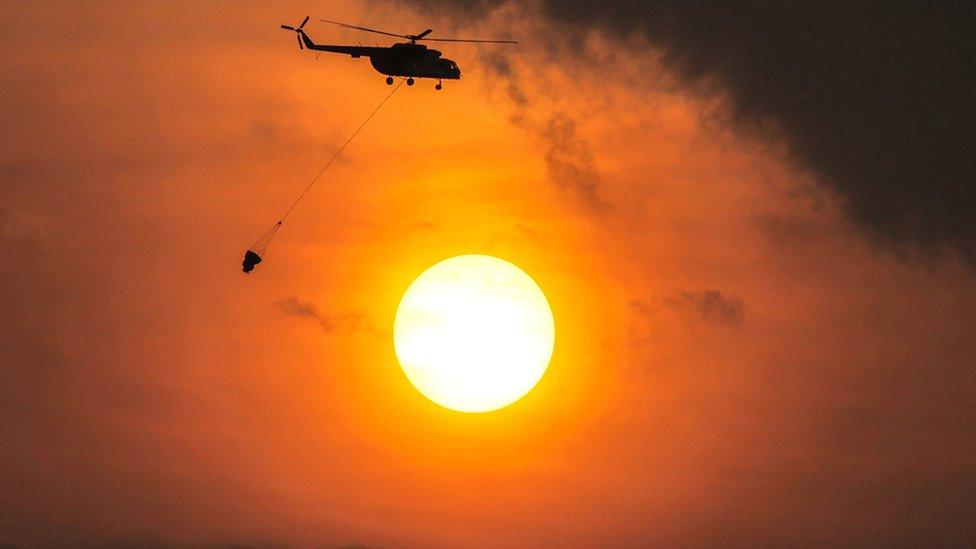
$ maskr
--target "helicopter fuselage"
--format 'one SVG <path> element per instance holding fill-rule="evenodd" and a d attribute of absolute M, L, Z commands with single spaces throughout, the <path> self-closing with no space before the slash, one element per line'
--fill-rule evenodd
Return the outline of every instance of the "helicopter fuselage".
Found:
<path fill-rule="evenodd" d="M 419 44 L 400 43 L 387 48 L 386 52 L 370 56 L 370 61 L 373 68 L 382 74 L 390 76 L 431 78 L 442 79 L 460 79 L 461 75 L 460 70 L 453 60 L 441 57 L 441 52 Z"/>
<path fill-rule="evenodd" d="M 315 44 L 303 31 L 298 31 L 300 38 L 306 49 L 317 51 L 345 54 L 355 58 L 368 57 L 373 68 L 382 74 L 392 77 L 445 79 L 459 80 L 462 74 L 456 63 L 452 60 L 442 57 L 440 51 L 429 48 L 422 44 L 410 43 L 398 43 L 388 47 L 351 46 Z"/>

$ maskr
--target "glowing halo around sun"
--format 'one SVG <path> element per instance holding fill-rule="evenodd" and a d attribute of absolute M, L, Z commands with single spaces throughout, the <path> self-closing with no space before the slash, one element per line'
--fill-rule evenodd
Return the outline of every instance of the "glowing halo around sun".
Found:
<path fill-rule="evenodd" d="M 443 407 L 464 412 L 486 412 L 502 408 L 520 399 L 536 385 L 547 369 L 553 350 L 555 334 L 552 311 L 542 290 L 528 274 L 509 262 L 488 255 L 461 255 L 444 260 L 429 268 L 412 282 L 400 302 L 394 322 L 394 347 L 401 366 L 411 383 L 425 396 Z"/>

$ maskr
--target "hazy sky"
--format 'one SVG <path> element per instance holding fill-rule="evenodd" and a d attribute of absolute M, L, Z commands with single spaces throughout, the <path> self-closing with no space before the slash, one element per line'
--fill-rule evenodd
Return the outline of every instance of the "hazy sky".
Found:
<path fill-rule="evenodd" d="M 972 544 L 976 486 L 976 282 L 973 259 L 971 119 L 960 120 L 972 103 L 958 94 L 973 78 L 946 83 L 917 115 L 879 125 L 877 116 L 921 98 L 916 79 L 811 46 L 802 32 L 773 62 L 761 25 L 723 34 L 717 21 L 663 7 L 655 14 L 629 2 L 596 11 L 592 3 L 477 4 L 465 12 L 434 3 L 7 3 L 0 6 L 0 113 L 0 304 L 0 544 L 141 544 L 423 547 Z M 414 391 L 396 363 L 390 331 L 398 300 L 414 277 L 441 258 L 483 252 L 514 262 L 534 277 L 550 299 L 557 328 L 553 363 L 537 388 L 509 408 L 480 416 L 447 411 Z M 267 229 L 389 89 L 366 60 L 302 52 L 279 24 L 297 24 L 306 14 L 405 33 L 519 39 L 517 47 L 439 44 L 465 75 L 436 93 L 428 80 L 400 89 L 289 218 L 255 274 L 240 273 L 240 254 Z M 863 29 L 857 52 L 902 35 L 899 12 L 841 12 L 833 34 L 844 37 Z M 970 5 L 963 14 L 931 16 L 920 51 L 945 51 L 930 77 L 951 73 L 959 40 L 939 23 L 972 19 Z M 307 32 L 319 42 L 389 44 L 388 40 L 312 21 Z M 877 111 L 864 112 L 865 83 L 844 78 L 867 66 L 883 79 Z M 811 89 L 801 101 L 754 82 L 765 62 L 794 89 Z M 846 99 L 826 104 L 818 81 Z M 909 98 L 893 107 L 888 100 L 901 85 Z M 647 22 L 653 17 L 675 21 L 665 32 Z M 872 194 L 894 172 L 893 191 Z M 780 12 L 784 28 L 806 27 Z M 805 123 L 812 112 L 824 113 L 814 129 Z M 891 50 L 909 50 L 913 33 Z"/>

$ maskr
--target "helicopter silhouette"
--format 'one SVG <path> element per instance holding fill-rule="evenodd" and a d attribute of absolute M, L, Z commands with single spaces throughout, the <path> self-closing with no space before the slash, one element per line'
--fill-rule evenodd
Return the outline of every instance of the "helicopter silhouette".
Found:
<path fill-rule="evenodd" d="M 409 42 L 397 43 L 387 47 L 378 47 L 315 44 L 303 30 L 310 18 L 306 16 L 302 23 L 296 27 L 281 24 L 281 28 L 295 32 L 301 49 L 350 55 L 353 58 L 368 57 L 375 70 L 387 76 L 386 83 L 392 85 L 395 77 L 405 78 L 408 86 L 415 84 L 415 78 L 429 78 L 437 80 L 435 90 L 442 90 L 442 79 L 459 80 L 461 76 L 460 68 L 453 60 L 442 57 L 441 52 L 416 42 L 421 41 L 455 42 L 492 44 L 517 44 L 517 41 L 431 38 L 426 38 L 433 30 L 429 29 L 415 35 L 400 35 L 323 19 L 320 21 L 345 27 L 409 40 Z"/>

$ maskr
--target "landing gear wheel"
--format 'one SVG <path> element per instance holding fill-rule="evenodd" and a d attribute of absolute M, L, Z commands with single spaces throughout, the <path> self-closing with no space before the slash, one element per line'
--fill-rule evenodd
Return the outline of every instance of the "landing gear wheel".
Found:
<path fill-rule="evenodd" d="M 438 91 L 442 89 L 442 84 L 439 80 L 438 82 L 435 86 L 435 90 L 439 90 Z"/>
<path fill-rule="evenodd" d="M 408 77 L 406 81 L 407 85 L 410 86 L 414 85 L 414 80 L 412 77 Z"/>
<path fill-rule="evenodd" d="M 389 76 L 386 79 L 386 84 L 388 85 L 392 85 L 394 81 L 393 77 Z"/>

